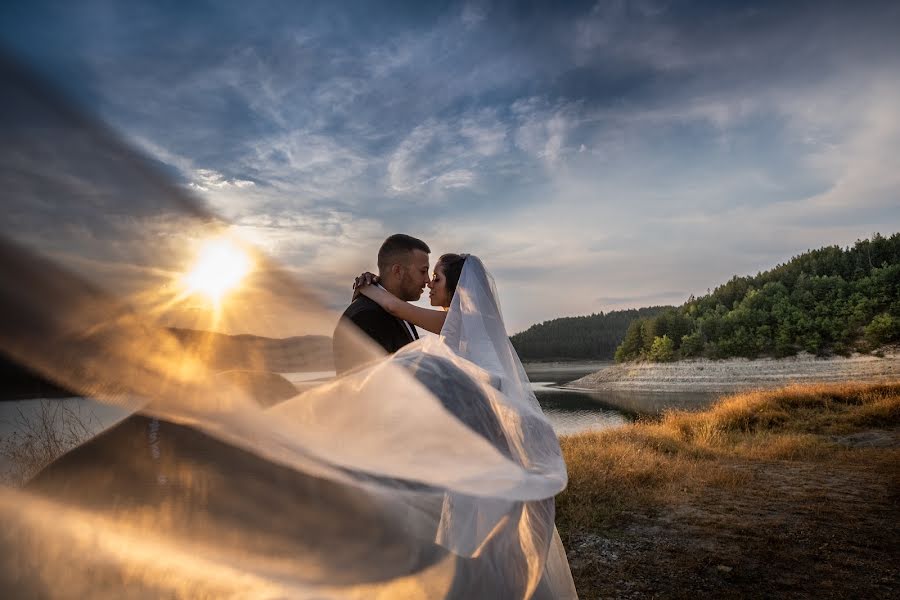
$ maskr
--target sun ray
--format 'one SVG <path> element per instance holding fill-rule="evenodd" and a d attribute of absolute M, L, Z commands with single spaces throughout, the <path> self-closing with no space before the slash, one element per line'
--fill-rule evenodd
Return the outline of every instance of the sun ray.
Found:
<path fill-rule="evenodd" d="M 220 308 L 224 299 L 228 294 L 237 289 L 254 266 L 249 254 L 239 245 L 227 237 L 220 237 L 207 240 L 201 244 L 194 265 L 180 278 L 180 283 L 186 297 L 199 296 L 205 298 L 217 312 Z"/>

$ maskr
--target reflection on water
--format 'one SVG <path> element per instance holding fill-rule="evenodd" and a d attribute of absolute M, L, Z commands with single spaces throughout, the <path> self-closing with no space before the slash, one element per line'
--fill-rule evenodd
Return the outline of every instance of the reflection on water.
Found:
<path fill-rule="evenodd" d="M 669 409 L 674 409 L 694 411 L 703 409 L 709 406 L 720 394 L 706 391 L 688 392 L 681 391 L 675 392 L 598 391 L 575 391 L 597 404 L 610 407 L 632 417 L 658 415 Z"/>
<path fill-rule="evenodd" d="M 328 371 L 320 371 L 298 372 L 281 373 L 282 376 L 296 386 L 300 384 L 306 384 L 329 379 L 335 376 L 336 372 L 332 370 Z"/>
<path fill-rule="evenodd" d="M 657 415 L 668 409 L 700 410 L 710 405 L 719 395 L 707 392 L 647 392 L 593 391 L 566 389 L 559 386 L 612 365 L 608 362 L 580 362 L 538 363 L 526 364 L 525 368 L 537 398 L 557 433 L 563 435 L 618 426 L 644 415 Z"/>
<path fill-rule="evenodd" d="M 558 435 L 566 435 L 591 430 L 604 429 L 621 425 L 628 422 L 629 418 L 621 412 L 611 407 L 604 406 L 589 398 L 586 394 L 560 389 L 547 382 L 532 382 L 532 386 L 544 412 Z"/>
<path fill-rule="evenodd" d="M 559 386 L 609 366 L 611 362 L 526 363 L 525 367 L 538 400 L 557 434 L 564 435 L 619 426 L 643 415 L 654 415 L 671 408 L 697 410 L 707 407 L 719 395 L 707 392 L 601 392 L 564 389 Z M 0 402 L 0 441 L 21 428 L 17 422 L 40 414 L 44 404 L 61 402 L 69 405 L 84 417 L 84 422 L 93 433 L 106 429 L 133 411 L 83 398 L 71 398 L 59 400 L 26 400 L 15 402 Z M 334 376 L 333 371 L 282 373 L 284 377 L 302 391 Z"/>

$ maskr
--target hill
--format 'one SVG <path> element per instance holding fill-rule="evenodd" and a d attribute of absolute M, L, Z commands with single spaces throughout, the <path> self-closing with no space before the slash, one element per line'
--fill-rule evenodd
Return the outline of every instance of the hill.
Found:
<path fill-rule="evenodd" d="M 876 233 L 870 240 L 859 240 L 851 247 L 830 246 L 806 252 L 772 269 L 753 276 L 734 277 L 705 296 L 691 299 L 682 306 L 633 321 L 615 355 L 618 362 L 644 359 L 662 362 L 692 357 L 720 358 L 769 356 L 777 358 L 795 355 L 802 350 L 820 356 L 832 354 L 848 355 L 854 351 L 870 352 L 886 344 L 900 341 L 900 232 L 887 238 Z"/>
<path fill-rule="evenodd" d="M 654 307 L 608 312 L 584 316 L 559 318 L 534 325 L 528 329 L 511 337 L 513 345 L 522 360 L 586 359 L 611 360 L 618 346 L 623 339 L 630 323 L 639 318 L 649 318 L 674 307 L 658 306 Z"/>
<path fill-rule="evenodd" d="M 331 337 L 325 336 L 300 336 L 285 338 L 270 338 L 245 334 L 231 335 L 198 330 L 171 328 L 170 330 L 186 348 L 201 352 L 212 369 L 219 370 L 235 369 L 274 372 L 278 373 L 333 370 L 333 366 Z"/>
<path fill-rule="evenodd" d="M 327 371 L 333 369 L 331 338 L 327 336 L 301 336 L 277 339 L 248 335 L 230 335 L 197 330 L 170 328 L 171 332 L 185 348 L 200 355 L 213 371 L 228 371 L 282 373 L 310 371 Z M 57 398 L 75 396 L 80 394 L 59 386 L 7 356 L 0 353 L 0 400 L 20 400 L 30 398 Z M 240 376 L 246 381 L 251 375 L 245 374 Z M 240 377 L 232 374 L 232 378 Z"/>

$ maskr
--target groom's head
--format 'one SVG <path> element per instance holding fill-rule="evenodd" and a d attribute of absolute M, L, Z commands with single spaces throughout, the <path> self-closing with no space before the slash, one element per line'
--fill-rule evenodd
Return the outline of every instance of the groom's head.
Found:
<path fill-rule="evenodd" d="M 378 266 L 381 285 L 387 290 L 399 298 L 406 301 L 413 301 L 418 300 L 429 281 L 429 260 L 430 248 L 422 240 L 403 234 L 395 234 L 388 237 L 384 242 L 378 252 Z"/>

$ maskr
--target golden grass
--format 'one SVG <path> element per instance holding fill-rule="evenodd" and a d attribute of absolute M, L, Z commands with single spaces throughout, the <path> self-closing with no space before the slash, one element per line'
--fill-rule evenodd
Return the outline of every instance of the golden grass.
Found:
<path fill-rule="evenodd" d="M 607 529 L 624 516 L 635 511 L 648 512 L 701 486 L 714 486 L 736 490 L 748 483 L 748 476 L 726 466 L 733 461 L 809 460 L 853 460 L 852 452 L 835 443 L 834 437 L 870 429 L 888 429 L 900 426 L 900 382 L 880 384 L 849 383 L 839 384 L 796 385 L 774 390 L 743 393 L 723 397 L 705 412 L 693 413 L 681 411 L 668 412 L 657 420 L 640 422 L 618 429 L 563 437 L 561 443 L 569 474 L 569 486 L 557 498 L 557 523 L 564 538 L 569 531 L 587 529 Z M 885 449 L 882 455 L 898 456 L 897 450 Z"/>

